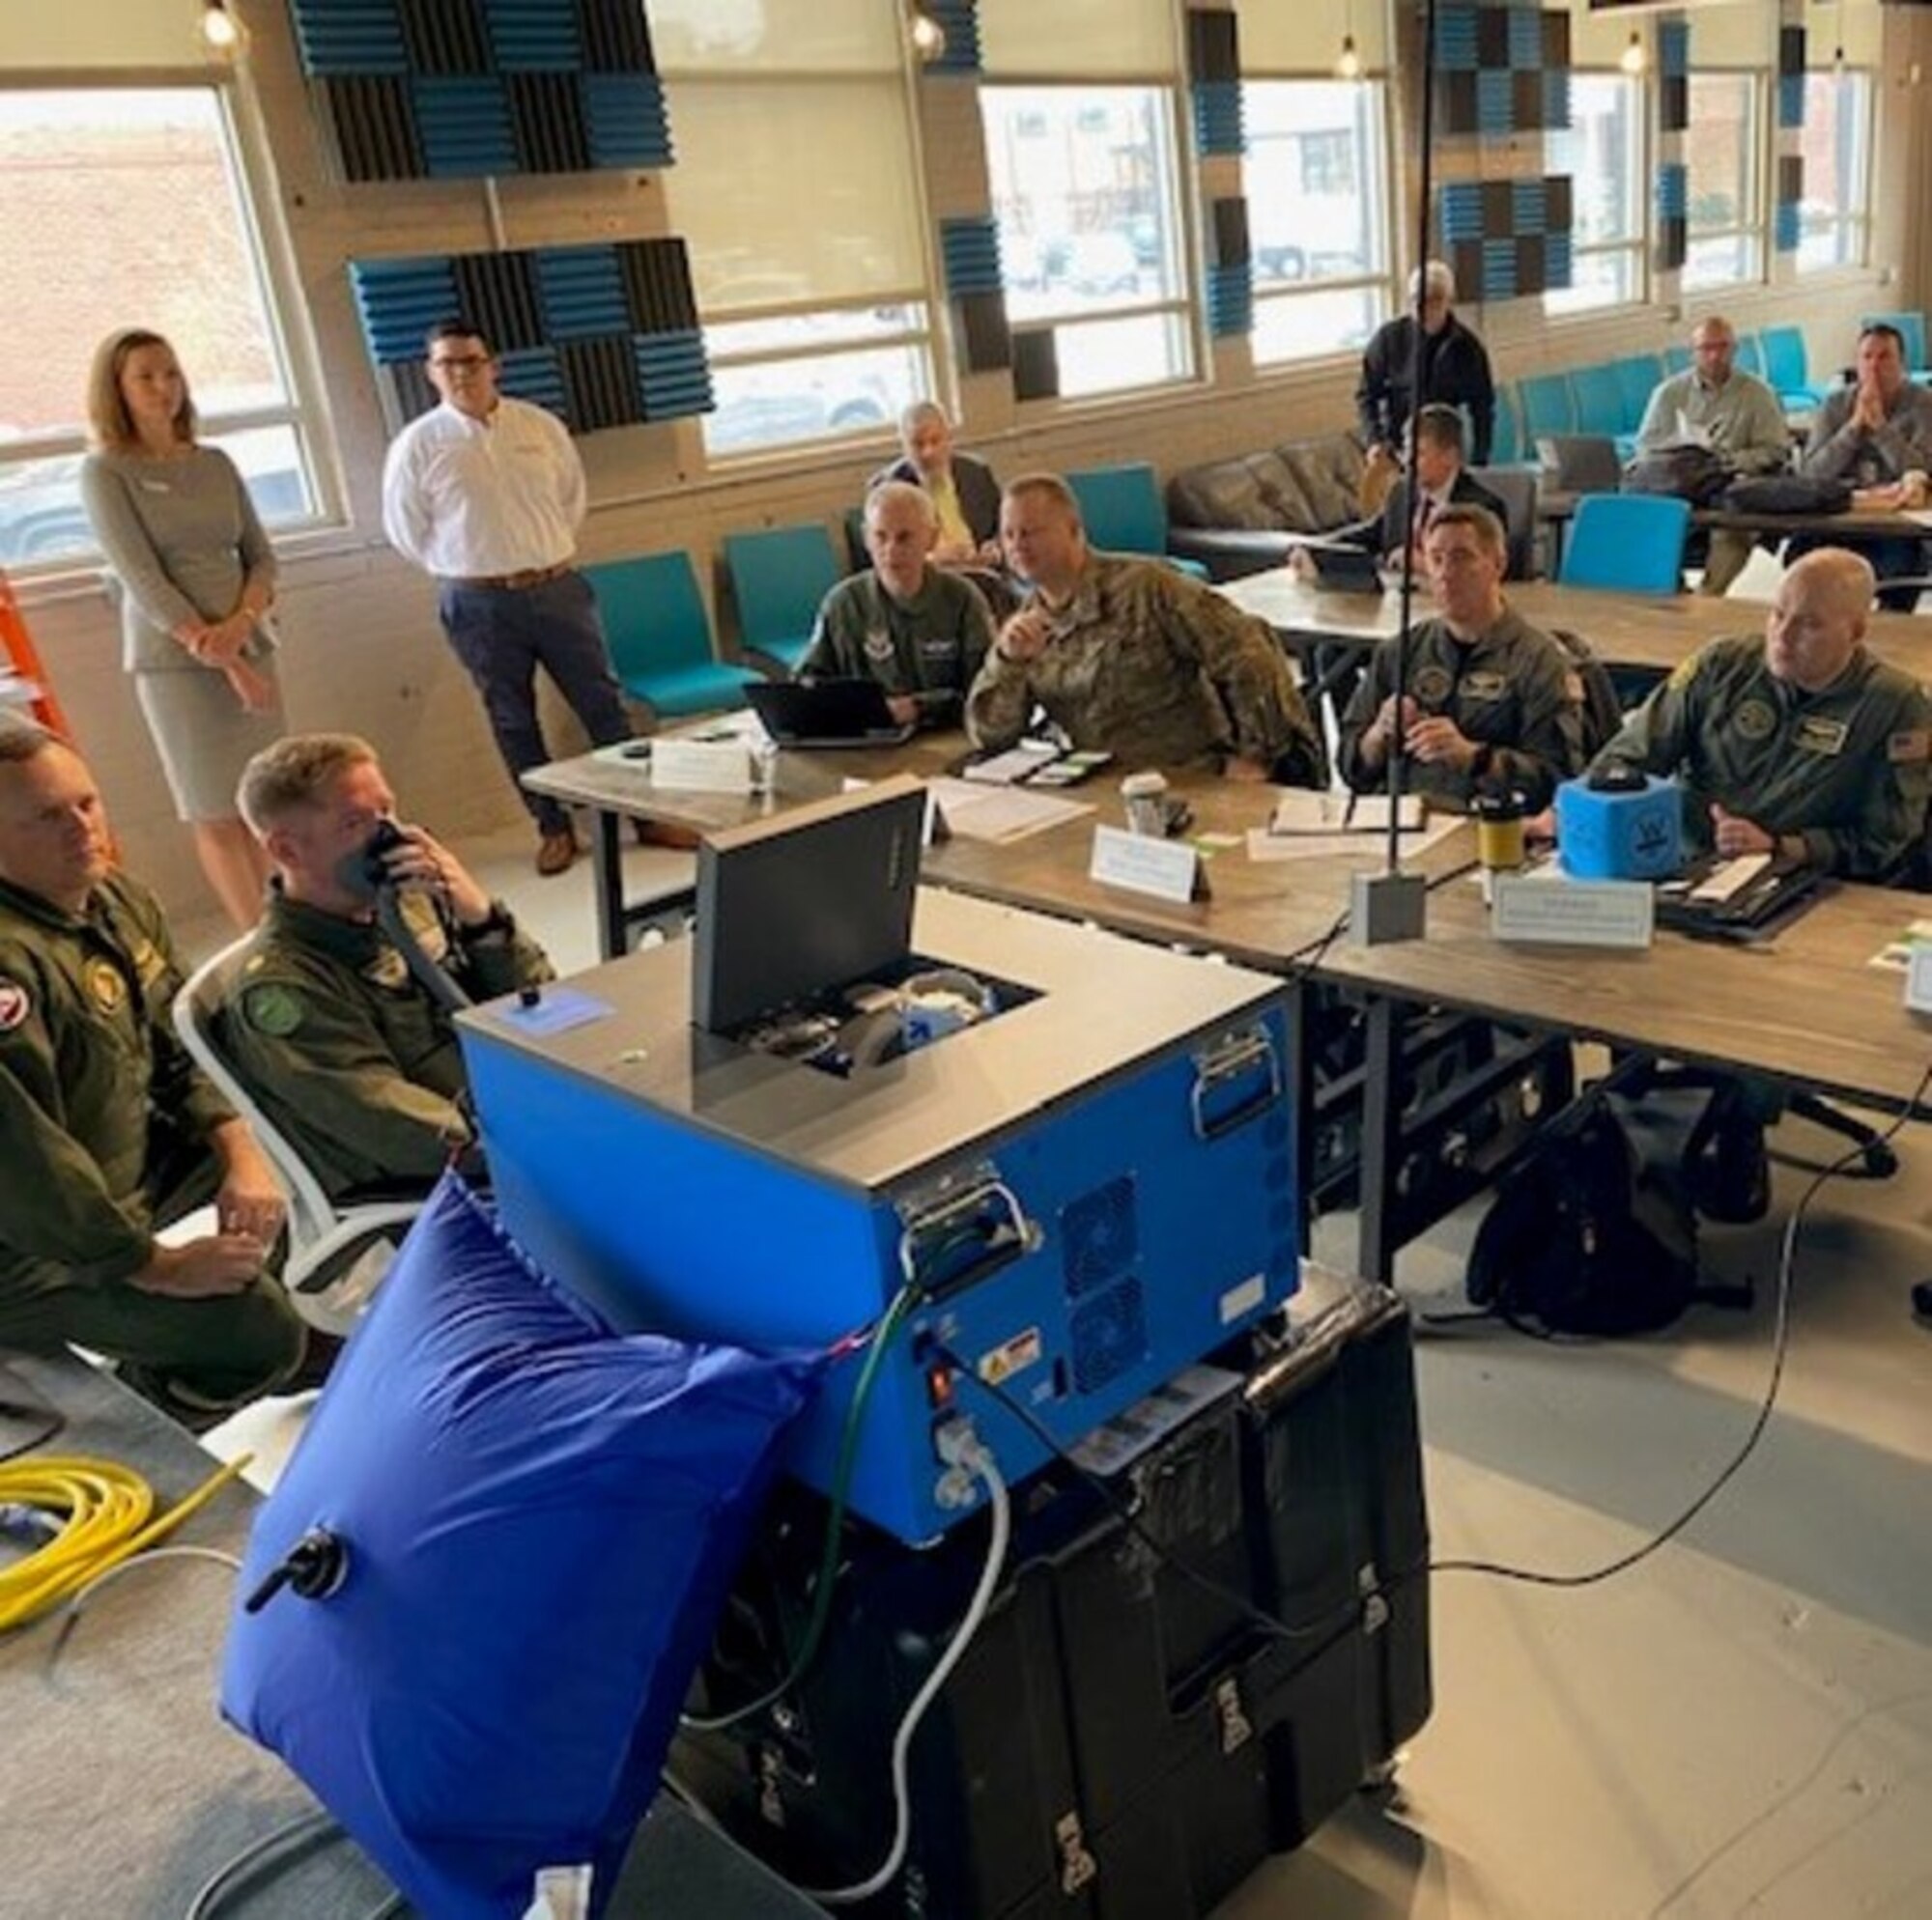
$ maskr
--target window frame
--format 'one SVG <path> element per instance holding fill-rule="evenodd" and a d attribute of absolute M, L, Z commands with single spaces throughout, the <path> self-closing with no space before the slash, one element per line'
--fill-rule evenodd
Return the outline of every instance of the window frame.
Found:
<path fill-rule="evenodd" d="M 1331 362 L 1354 363 L 1367 345 L 1339 343 L 1317 353 L 1263 356 L 1255 345 L 1262 335 L 1263 307 L 1328 294 L 1369 293 L 1374 310 L 1370 337 L 1398 311 L 1395 217 L 1397 155 L 1391 97 L 1392 75 L 1384 69 L 1364 71 L 1354 82 L 1343 81 L 1331 71 L 1267 70 L 1242 73 L 1240 85 L 1354 85 L 1373 90 L 1372 131 L 1359 153 L 1374 169 L 1373 189 L 1378 216 L 1377 241 L 1380 266 L 1361 273 L 1289 282 L 1264 278 L 1255 270 L 1253 282 L 1255 327 L 1249 335 L 1254 372 L 1259 379 L 1290 375 Z M 1253 198 L 1246 173 L 1250 154 L 1243 152 L 1242 190 L 1252 213 Z"/>
<path fill-rule="evenodd" d="M 1642 76 L 1629 74 L 1615 67 L 1594 67 L 1573 70 L 1572 88 L 1577 79 L 1607 80 L 1622 89 L 1629 107 L 1633 148 L 1632 178 L 1626 184 L 1634 212 L 1634 228 L 1628 239 L 1584 244 L 1572 237 L 1572 288 L 1547 289 L 1539 298 L 1546 324 L 1600 320 L 1605 316 L 1644 306 L 1650 297 L 1649 274 L 1654 244 L 1651 197 L 1647 188 L 1652 177 L 1656 135 Z M 1629 296 L 1597 303 L 1572 304 L 1565 297 L 1575 292 L 1580 266 L 1586 260 L 1619 254 L 1630 256 Z M 1549 165 L 1546 134 L 1545 164 Z"/>
<path fill-rule="evenodd" d="M 1690 171 L 1687 146 L 1687 258 L 1679 279 L 1684 294 L 1701 296 L 1768 285 L 1774 240 L 1770 228 L 1771 142 L 1775 116 L 1770 112 L 1770 73 L 1763 68 L 1733 65 L 1693 66 L 1689 71 L 1689 86 L 1693 92 L 1698 77 L 1746 80 L 1750 119 L 1741 150 L 1749 169 L 1746 196 L 1750 203 L 1736 225 L 1699 230 L 1689 213 L 1695 201 L 1695 178 Z M 1715 280 L 1691 278 L 1689 255 L 1703 241 L 1746 240 L 1752 247 L 1752 264 L 1744 274 Z"/>
<path fill-rule="evenodd" d="M 1172 340 L 1183 349 L 1186 363 L 1179 373 L 1089 393 L 1061 394 L 1018 403 L 1026 415 L 1131 404 L 1208 385 L 1212 357 L 1205 333 L 1191 184 L 1198 167 L 1183 139 L 1179 82 L 1174 75 L 1121 73 L 1090 78 L 1054 74 L 1001 73 L 981 76 L 978 90 L 989 205 L 998 223 L 996 182 L 991 159 L 992 141 L 986 125 L 989 98 L 1004 93 L 1142 91 L 1152 99 L 1165 150 L 1163 169 L 1168 186 L 1169 242 L 1177 289 L 1174 294 L 1113 304 L 1014 314 L 1011 301 L 1014 290 L 1002 245 L 1002 285 L 1010 327 L 1015 331 L 1154 319 L 1164 321 Z"/>
<path fill-rule="evenodd" d="M 699 321 L 711 375 L 760 367 L 789 367 L 871 350 L 908 349 L 917 352 L 921 376 L 906 405 L 937 396 L 933 296 L 924 288 L 833 301 L 807 300 L 738 309 L 725 316 L 705 316 L 700 306 Z M 767 466 L 854 449 L 898 443 L 898 420 L 892 412 L 882 420 L 821 433 L 716 450 L 710 445 L 709 425 L 717 409 L 696 417 L 708 473 L 742 473 L 747 466 Z M 816 342 L 733 351 L 715 347 L 714 336 L 721 329 L 769 320 L 870 312 L 895 305 L 917 309 L 924 323 L 873 333 L 836 334 Z"/>
<path fill-rule="evenodd" d="M 1801 208 L 1800 243 L 1792 257 L 1794 273 L 1804 277 L 1859 271 L 1870 265 L 1872 240 L 1871 193 L 1876 158 L 1878 73 L 1873 68 L 1849 62 L 1843 67 L 1807 68 L 1806 83 L 1814 78 L 1839 83 L 1852 81 L 1861 105 L 1858 149 L 1861 175 L 1856 191 L 1841 197 L 1840 212 L 1809 231 L 1842 234 L 1852 241 L 1848 257 L 1805 263 L 1804 245 L 1807 231 Z"/>
<path fill-rule="evenodd" d="M 941 295 L 938 289 L 932 216 L 917 101 L 911 93 L 910 54 L 903 48 L 895 77 L 905 131 L 918 217 L 921 285 L 873 290 L 858 295 L 747 303 L 721 311 L 707 310 L 701 289 L 696 294 L 697 323 L 711 375 L 748 368 L 797 365 L 867 349 L 906 348 L 918 353 L 919 377 L 907 404 L 932 398 L 949 405 L 955 397 L 946 392 L 946 356 L 938 352 Z M 735 477 L 898 443 L 897 419 L 714 450 L 709 438 L 715 408 L 692 419 L 706 474 Z M 918 309 L 923 324 L 888 333 L 838 336 L 800 345 L 734 350 L 715 343 L 719 330 L 767 320 L 862 313 L 895 305 Z M 696 70 L 668 65 L 665 74 L 668 106 L 675 126 L 679 89 L 696 85 L 750 91 L 765 84 L 802 86 L 885 79 L 884 69 L 835 66 Z"/>
<path fill-rule="evenodd" d="M 211 444 L 251 430 L 287 428 L 312 509 L 298 518 L 264 522 L 278 545 L 342 530 L 348 522 L 331 427 L 299 291 L 287 233 L 268 210 L 276 207 L 266 129 L 252 91 L 232 71 L 88 69 L 44 72 L 23 71 L 0 77 L 0 90 L 15 96 L 203 92 L 212 98 L 240 236 L 256 271 L 269 348 L 287 397 L 276 405 L 213 411 L 196 397 L 197 440 Z M 0 472 L 46 460 L 79 458 L 94 449 L 84 424 L 71 431 L 34 434 L 0 441 Z M 23 583 L 99 570 L 104 559 L 97 545 L 10 564 L 7 573 Z"/>

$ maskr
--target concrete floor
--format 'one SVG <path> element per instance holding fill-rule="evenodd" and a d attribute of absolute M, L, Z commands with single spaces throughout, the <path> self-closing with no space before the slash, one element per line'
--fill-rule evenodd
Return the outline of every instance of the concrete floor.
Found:
<path fill-rule="evenodd" d="M 1580 1592 L 1549 1592 L 1471 1575 L 1441 1575 L 1434 1584 L 1435 1713 L 1405 1758 L 1393 1794 L 1351 1806 L 1298 1853 L 1270 1862 L 1225 1906 L 1220 1920 L 1591 1920 L 1604 1916 L 1772 1916 L 1776 1920 L 1932 1915 L 1932 1335 L 1910 1318 L 1908 1284 L 1932 1271 L 1932 1139 L 1921 1128 L 1901 1136 L 1902 1172 L 1883 1185 L 1835 1184 L 1819 1198 L 1799 1246 L 1790 1359 L 1776 1418 L 1742 1473 L 1685 1537 L 1612 1582 Z M 1699 1309 L 1665 1337 L 1594 1345 L 1550 1345 L 1488 1326 L 1421 1331 L 1418 1361 L 1434 1543 L 1438 1558 L 1483 1557 L 1541 1569 L 1586 1568 L 1636 1547 L 1700 1492 L 1742 1440 L 1767 1383 L 1777 1230 L 1803 1182 L 1781 1172 L 1771 1223 L 1706 1232 L 1712 1277 L 1758 1279 L 1754 1312 Z M 520 831 L 464 849 L 487 883 L 510 898 L 566 971 L 591 960 L 588 871 L 538 882 Z M 1404 1255 L 1398 1282 L 1420 1314 L 1456 1310 L 1471 1216 L 1450 1223 Z M 256 1445 L 266 1479 L 299 1428 L 301 1405 L 272 1402 L 228 1424 L 220 1443 Z M 1323 1223 L 1320 1255 L 1346 1262 L 1352 1222 Z M 678 858 L 632 850 L 637 886 Z M 1779 1144 L 1815 1153 L 1823 1139 L 1786 1126 Z"/>

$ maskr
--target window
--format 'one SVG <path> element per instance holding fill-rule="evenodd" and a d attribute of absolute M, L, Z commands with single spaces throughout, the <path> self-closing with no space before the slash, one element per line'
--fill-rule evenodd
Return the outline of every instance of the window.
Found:
<path fill-rule="evenodd" d="M 1688 291 L 1759 280 L 1763 273 L 1764 219 L 1759 175 L 1761 77 L 1756 73 L 1743 71 L 1692 71 L 1689 79 L 1688 184 L 1689 245 L 1682 285 Z"/>
<path fill-rule="evenodd" d="M 933 390 L 924 226 L 895 11 L 865 0 L 822 0 L 808 35 L 784 30 L 772 9 L 720 8 L 714 0 L 653 0 L 650 23 L 667 89 L 677 164 L 664 177 L 673 228 L 686 238 L 718 407 L 701 421 L 707 455 L 723 459 L 826 440 L 889 436 L 902 407 Z"/>
<path fill-rule="evenodd" d="M 1062 396 L 1077 397 L 1185 380 L 1193 373 L 1193 343 L 1179 242 L 1176 146 L 1169 89 L 1143 85 L 987 86 L 980 91 L 993 206 L 999 228 L 1009 315 L 1015 328 L 1051 326 Z"/>
<path fill-rule="evenodd" d="M 119 327 L 140 324 L 167 335 L 180 356 L 199 411 L 201 436 L 235 458 L 267 524 L 284 526 L 317 519 L 321 505 L 306 422 L 284 352 L 226 99 L 215 85 L 158 88 L 20 89 L 0 93 L 0 284 L 8 288 L 7 353 L 0 356 L 0 564 L 14 568 L 87 557 L 95 548 L 78 494 L 88 369 L 96 344 Z"/>
<path fill-rule="evenodd" d="M 1868 254 L 1868 207 L 1874 88 L 1871 71 L 1847 67 L 1841 71 L 1813 71 L 1806 74 L 1804 123 L 1801 138 L 1804 162 L 1804 191 L 1797 263 L 1801 272 L 1864 264 Z"/>
<path fill-rule="evenodd" d="M 1383 176 L 1385 90 L 1381 82 L 1299 79 L 1246 81 L 1242 106 L 1248 141 L 1243 172 L 1255 278 L 1256 311 L 1252 349 L 1258 365 L 1356 350 L 1365 344 L 1388 311 L 1387 209 Z"/>
<path fill-rule="evenodd" d="M 1639 81 L 1617 72 L 1577 71 L 1571 81 L 1572 125 L 1546 136 L 1546 170 L 1571 177 L 1573 184 L 1573 284 L 1545 294 L 1545 308 L 1555 315 L 1637 302 L 1642 296 L 1645 160 L 1642 149 Z"/>

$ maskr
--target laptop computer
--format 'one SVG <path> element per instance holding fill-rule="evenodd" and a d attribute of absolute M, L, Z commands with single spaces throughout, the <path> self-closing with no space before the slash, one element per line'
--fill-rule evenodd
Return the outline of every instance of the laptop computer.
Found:
<path fill-rule="evenodd" d="M 1321 590 L 1380 596 L 1384 588 L 1379 562 L 1374 553 L 1350 545 L 1308 543 L 1302 549 L 1314 568 L 1316 582 Z"/>
<path fill-rule="evenodd" d="M 818 749 L 893 746 L 910 739 L 916 727 L 894 720 L 884 690 L 874 680 L 856 678 L 802 682 L 754 681 L 745 686 L 746 698 L 772 738 L 781 748 Z"/>

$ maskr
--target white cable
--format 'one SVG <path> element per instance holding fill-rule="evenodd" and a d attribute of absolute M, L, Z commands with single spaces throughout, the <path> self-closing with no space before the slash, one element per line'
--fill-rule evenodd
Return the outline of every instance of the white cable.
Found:
<path fill-rule="evenodd" d="M 964 1618 L 947 1649 L 909 1706 L 894 1736 L 891 1763 L 896 1826 L 892 1848 L 880 1868 L 863 1882 L 832 1890 L 800 1889 L 807 1898 L 830 1906 L 851 1905 L 869 1899 L 889 1885 L 901 1868 L 910 1839 L 911 1812 L 907 1776 L 908 1748 L 921 1720 L 973 1642 L 988 1611 L 1004 1567 L 1010 1532 L 1010 1509 L 1007 1487 L 988 1450 L 975 1440 L 959 1455 L 957 1462 L 985 1482 L 991 1509 L 991 1530 L 985 1562 Z"/>

